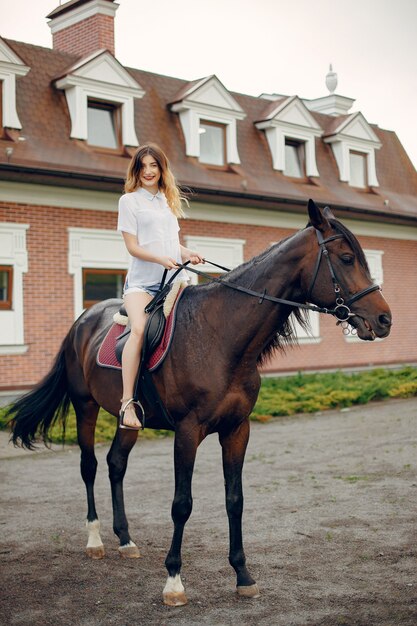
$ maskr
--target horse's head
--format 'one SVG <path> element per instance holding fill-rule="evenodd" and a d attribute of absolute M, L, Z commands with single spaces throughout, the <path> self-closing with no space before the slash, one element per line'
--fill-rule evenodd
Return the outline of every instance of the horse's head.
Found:
<path fill-rule="evenodd" d="M 302 288 L 308 301 L 322 307 L 336 310 L 336 316 L 356 328 L 359 339 L 372 340 L 388 336 L 392 322 L 390 309 L 379 288 L 373 284 L 363 250 L 354 235 L 343 225 L 335 219 L 329 208 L 321 210 L 311 199 L 308 204 L 309 221 L 309 242 L 304 259 L 301 277 Z"/>

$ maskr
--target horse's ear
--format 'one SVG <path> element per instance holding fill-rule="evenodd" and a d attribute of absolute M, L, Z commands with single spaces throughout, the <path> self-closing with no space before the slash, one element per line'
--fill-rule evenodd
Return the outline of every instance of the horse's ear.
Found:
<path fill-rule="evenodd" d="M 312 199 L 309 199 L 308 206 L 308 211 L 311 225 L 319 231 L 323 232 L 330 227 L 327 217 L 326 212 L 326 208 L 322 211 L 316 204 Z"/>
<path fill-rule="evenodd" d="M 335 217 L 332 212 L 330 208 L 331 207 L 326 206 L 325 208 L 324 206 L 323 212 L 324 216 L 329 220 L 330 219 L 335 219 Z"/>

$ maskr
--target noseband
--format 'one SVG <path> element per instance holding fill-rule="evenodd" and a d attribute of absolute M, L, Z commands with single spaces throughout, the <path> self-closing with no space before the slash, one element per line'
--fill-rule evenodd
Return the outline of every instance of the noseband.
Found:
<path fill-rule="evenodd" d="M 344 234 L 339 234 L 333 235 L 325 239 L 320 231 L 316 229 L 315 230 L 319 246 L 319 250 L 313 275 L 306 299 L 309 302 L 318 274 L 322 258 L 325 257 L 328 266 L 334 289 L 336 298 L 336 307 L 331 312 L 339 322 L 347 322 L 349 318 L 354 316 L 355 314 L 351 312 L 350 307 L 356 301 L 370 293 L 380 289 L 380 286 L 376 284 L 369 286 L 359 291 L 346 301 L 340 295 L 340 286 L 330 259 L 329 253 L 326 247 L 326 243 L 339 239 L 344 239 Z"/>

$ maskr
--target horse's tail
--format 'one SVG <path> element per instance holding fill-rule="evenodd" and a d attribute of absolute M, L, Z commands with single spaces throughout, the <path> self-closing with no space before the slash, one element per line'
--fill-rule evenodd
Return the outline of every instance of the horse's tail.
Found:
<path fill-rule="evenodd" d="M 34 449 L 34 443 L 39 435 L 46 446 L 49 441 L 49 431 L 59 419 L 62 423 L 64 439 L 65 435 L 65 425 L 70 403 L 70 398 L 68 394 L 67 377 L 65 358 L 65 351 L 68 335 L 63 342 L 50 372 L 29 392 L 10 405 L 6 412 L 6 417 L 11 418 L 10 422 L 12 433 L 12 440 L 14 444 L 29 449 Z"/>

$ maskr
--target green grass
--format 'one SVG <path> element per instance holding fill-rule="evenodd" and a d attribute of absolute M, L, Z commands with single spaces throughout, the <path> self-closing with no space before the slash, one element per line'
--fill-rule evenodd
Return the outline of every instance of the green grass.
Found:
<path fill-rule="evenodd" d="M 251 417 L 260 421 L 266 421 L 276 416 L 285 416 L 301 413 L 317 412 L 333 408 L 343 408 L 389 398 L 405 398 L 417 395 L 417 368 L 407 367 L 398 370 L 377 369 L 354 374 L 340 372 L 321 374 L 299 374 L 289 377 L 263 379 L 259 396 Z"/>
<path fill-rule="evenodd" d="M 306 374 L 300 373 L 294 376 L 263 379 L 258 400 L 251 415 L 251 419 L 265 422 L 276 416 L 287 416 L 299 413 L 317 412 L 333 408 L 343 408 L 376 400 L 391 398 L 405 398 L 417 395 L 417 368 L 407 367 L 399 370 L 376 369 L 355 374 L 340 372 L 321 374 Z M 96 442 L 111 441 L 115 433 L 116 419 L 101 409 L 96 430 Z M 77 443 L 75 413 L 72 408 L 67 421 L 65 440 L 67 444 Z M 139 436 L 149 438 L 162 437 L 171 434 L 170 431 L 158 430 L 146 430 Z M 56 443 L 62 442 L 62 425 L 56 424 L 51 432 L 51 440 Z M 0 408 L 0 429 L 6 429 L 5 410 Z"/>

